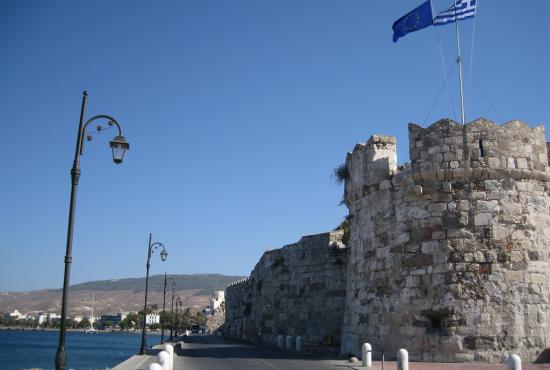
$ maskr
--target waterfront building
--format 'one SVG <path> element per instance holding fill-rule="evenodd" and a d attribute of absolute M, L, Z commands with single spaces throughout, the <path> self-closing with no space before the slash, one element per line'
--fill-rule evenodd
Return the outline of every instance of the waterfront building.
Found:
<path fill-rule="evenodd" d="M 150 313 L 146 315 L 146 324 L 149 325 L 156 324 L 160 324 L 160 315 L 157 313 Z"/>
<path fill-rule="evenodd" d="M 38 325 L 43 325 L 43 324 L 48 322 L 48 314 L 46 313 L 39 313 L 37 317 L 37 321 Z"/>
<path fill-rule="evenodd" d="M 99 322 L 103 325 L 104 325 L 110 322 L 112 326 L 116 327 L 120 326 L 121 321 L 125 319 L 127 315 L 128 314 L 118 313 L 117 314 L 101 315 L 99 319 Z"/>

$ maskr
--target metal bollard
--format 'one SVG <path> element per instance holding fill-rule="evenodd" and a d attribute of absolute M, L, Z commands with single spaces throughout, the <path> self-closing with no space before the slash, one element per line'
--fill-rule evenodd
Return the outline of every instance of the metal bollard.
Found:
<path fill-rule="evenodd" d="M 162 369 L 161 365 L 160 365 L 156 363 L 152 363 L 147 366 L 146 370 L 162 370 Z"/>
<path fill-rule="evenodd" d="M 287 350 L 291 350 L 292 348 L 292 336 L 288 335 L 287 334 L 286 339 L 285 347 Z"/>
<path fill-rule="evenodd" d="M 170 361 L 168 352 L 164 351 L 162 351 L 157 355 L 158 359 L 158 362 L 163 370 L 171 370 L 170 367 Z"/>
<path fill-rule="evenodd" d="M 283 348 L 283 337 L 282 335 L 278 335 L 277 338 L 277 345 L 279 348 Z"/>
<path fill-rule="evenodd" d="M 301 336 L 297 336 L 296 339 L 296 350 L 297 352 L 301 352 L 302 350 L 303 345 L 302 341 L 302 337 Z"/>
<path fill-rule="evenodd" d="M 397 354 L 397 370 L 409 370 L 408 355 L 408 351 L 405 349 L 400 349 Z"/>
<path fill-rule="evenodd" d="M 165 344 L 165 351 L 169 354 L 170 368 L 168 369 L 173 370 L 174 366 L 174 349 L 172 345 L 170 344 Z"/>
<path fill-rule="evenodd" d="M 520 370 L 522 369 L 521 358 L 516 354 L 512 354 L 509 356 L 508 363 L 508 370 Z"/>
<path fill-rule="evenodd" d="M 362 346 L 362 366 L 365 367 L 372 367 L 372 348 L 370 344 L 365 342 Z"/>

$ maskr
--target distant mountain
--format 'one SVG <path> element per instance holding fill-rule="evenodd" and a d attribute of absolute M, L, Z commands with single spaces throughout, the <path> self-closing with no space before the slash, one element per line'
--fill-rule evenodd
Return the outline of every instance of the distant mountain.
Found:
<path fill-rule="evenodd" d="M 94 313 L 101 314 L 142 310 L 144 301 L 145 277 L 140 278 L 131 278 L 93 281 L 74 285 L 70 287 L 69 302 L 69 310 L 71 314 L 91 314 L 92 296 L 95 298 Z M 215 290 L 224 290 L 227 285 L 245 277 L 214 274 L 195 274 L 191 275 L 167 275 L 176 282 L 175 294 L 181 297 L 184 307 L 191 307 L 200 308 L 207 305 L 209 299 Z M 24 292 L 0 292 L 0 312 L 11 312 L 16 309 L 23 313 L 42 312 L 59 312 L 61 303 L 61 289 L 54 290 L 43 290 Z M 150 304 L 156 304 L 162 308 L 164 275 L 155 275 L 149 277 L 149 293 L 148 300 Z M 171 302 L 171 283 L 167 287 L 167 308 Z"/>
<path fill-rule="evenodd" d="M 175 281 L 177 290 L 199 289 L 195 295 L 211 295 L 216 290 L 224 290 L 225 286 L 244 277 L 240 276 L 229 276 L 218 274 L 194 274 L 190 275 L 167 275 L 167 278 L 171 278 Z M 137 293 L 145 290 L 145 277 L 140 278 L 130 278 L 94 281 L 78 284 L 71 286 L 71 290 L 75 291 L 82 290 L 99 290 L 103 291 L 122 290 L 130 290 Z M 163 291 L 164 281 L 164 275 L 154 275 L 149 277 L 149 291 Z M 168 289 L 171 289 L 169 284 Z"/>

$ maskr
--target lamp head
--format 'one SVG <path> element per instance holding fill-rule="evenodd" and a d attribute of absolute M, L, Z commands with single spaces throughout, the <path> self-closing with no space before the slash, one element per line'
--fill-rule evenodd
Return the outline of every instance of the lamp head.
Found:
<path fill-rule="evenodd" d="M 168 254 L 166 250 L 164 248 L 160 253 L 161 260 L 164 261 L 167 259 Z"/>
<path fill-rule="evenodd" d="M 118 164 L 122 163 L 125 153 L 130 147 L 124 136 L 119 135 L 115 137 L 111 142 L 110 140 L 110 146 L 112 150 L 114 163 Z"/>

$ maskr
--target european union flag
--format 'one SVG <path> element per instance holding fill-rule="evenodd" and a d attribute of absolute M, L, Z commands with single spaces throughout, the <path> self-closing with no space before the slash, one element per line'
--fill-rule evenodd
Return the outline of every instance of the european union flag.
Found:
<path fill-rule="evenodd" d="M 411 32 L 417 31 L 426 27 L 433 25 L 433 18 L 430 0 L 429 0 L 424 3 L 410 12 L 405 15 L 394 22 L 392 28 L 394 32 L 393 37 L 393 42 L 395 42 L 400 38 Z"/>

